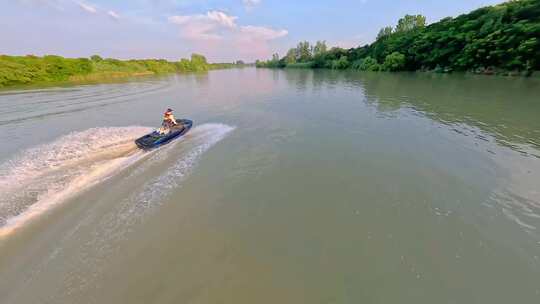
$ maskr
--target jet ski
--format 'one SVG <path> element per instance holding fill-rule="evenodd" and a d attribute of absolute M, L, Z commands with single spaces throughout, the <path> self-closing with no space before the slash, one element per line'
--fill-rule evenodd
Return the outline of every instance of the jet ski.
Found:
<path fill-rule="evenodd" d="M 161 146 L 170 142 L 174 139 L 182 136 L 186 134 L 191 128 L 193 124 L 193 121 L 186 119 L 176 120 L 178 124 L 169 128 L 168 132 L 162 134 L 157 130 L 154 131 L 135 140 L 136 145 L 140 148 L 144 150 L 149 150 Z"/>

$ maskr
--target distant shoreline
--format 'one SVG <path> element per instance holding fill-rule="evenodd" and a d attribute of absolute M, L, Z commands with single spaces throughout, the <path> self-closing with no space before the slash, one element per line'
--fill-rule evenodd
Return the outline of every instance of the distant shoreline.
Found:
<path fill-rule="evenodd" d="M 314 45 L 307 41 L 300 41 L 295 48 L 290 48 L 284 57 L 274 53 L 270 60 L 256 62 L 257 67 L 276 68 L 323 68 L 339 70 L 351 69 L 365 71 L 385 71 L 389 72 L 408 71 L 416 71 L 442 73 L 463 72 L 488 75 L 521 76 L 528 77 L 540 72 L 540 40 L 538 36 L 540 4 L 539 0 L 508 1 L 497 5 L 483 7 L 456 17 L 448 17 L 428 25 L 424 15 L 406 15 L 398 21 L 396 25 L 383 27 L 379 32 L 376 39 L 373 43 L 348 49 L 337 47 L 328 48 L 325 41 L 317 41 Z"/>
<path fill-rule="evenodd" d="M 74 75 L 69 77 L 68 82 L 79 82 L 94 81 L 114 79 L 123 78 L 135 77 L 146 76 L 157 75 L 152 71 L 146 71 L 144 72 L 137 72 L 133 73 L 125 72 L 109 72 L 95 73 L 84 75 Z"/>
<path fill-rule="evenodd" d="M 391 74 L 400 73 L 420 74 L 429 75 L 431 74 L 436 75 L 464 75 L 487 76 L 509 77 L 516 78 L 514 77 L 523 78 L 533 78 L 540 79 L 540 71 L 531 71 L 529 75 L 526 76 L 519 73 L 514 73 L 507 71 L 500 73 L 490 73 L 470 71 L 455 71 L 449 72 L 433 70 L 424 70 L 402 71 L 371 71 L 361 70 L 355 69 L 350 67 L 345 69 L 319 68 L 305 67 L 290 66 L 280 67 L 260 67 L 259 65 L 258 69 L 268 69 L 273 70 L 277 69 L 290 70 L 320 70 L 337 71 L 335 72 L 344 71 L 350 71 L 366 73 L 393 73 Z"/>
<path fill-rule="evenodd" d="M 126 82 L 134 80 L 171 75 L 176 73 L 162 74 L 157 74 L 150 72 L 148 73 L 138 73 L 134 74 L 124 73 L 119 74 L 115 73 L 107 74 L 91 74 L 83 76 L 75 76 L 71 79 L 55 81 L 43 81 L 20 84 L 15 84 L 4 86 L 0 86 L 0 94 L 11 91 L 22 90 L 45 89 L 53 87 L 66 87 L 80 85 L 116 83 Z"/>
<path fill-rule="evenodd" d="M 161 59 L 121 60 L 109 58 L 104 59 L 97 55 L 87 58 L 65 58 L 60 56 L 50 55 L 40 57 L 31 55 L 23 56 L 16 56 L 0 55 L 0 88 L 23 87 L 31 85 L 40 85 L 70 83 L 99 82 L 136 77 L 172 74 L 176 73 L 205 72 L 211 70 L 246 66 L 243 62 L 239 61 L 235 63 L 208 63 L 205 57 L 194 53 L 190 59 L 182 59 L 177 62 L 168 61 Z"/>

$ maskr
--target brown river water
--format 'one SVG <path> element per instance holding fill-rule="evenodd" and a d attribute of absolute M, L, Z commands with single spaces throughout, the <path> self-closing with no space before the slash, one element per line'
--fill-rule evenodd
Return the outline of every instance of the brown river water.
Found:
<path fill-rule="evenodd" d="M 0 91 L 0 303 L 415 303 L 540 303 L 540 79 L 455 75 L 364 73 L 348 71 L 278 70 L 246 68 L 112 83 Z M 132 140 L 159 126 L 162 112 L 169 106 L 175 109 L 176 116 L 193 119 L 195 126 L 184 138 L 150 152 L 139 151 Z"/>

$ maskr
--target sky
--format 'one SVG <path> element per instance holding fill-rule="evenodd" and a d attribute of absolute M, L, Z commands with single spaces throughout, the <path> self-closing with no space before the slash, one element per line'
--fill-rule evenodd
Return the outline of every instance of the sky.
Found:
<path fill-rule="evenodd" d="M 407 14 L 421 14 L 426 16 L 429 24 L 445 17 L 458 15 L 483 6 L 501 3 L 503 0 L 454 0 L 450 1 L 426 0 L 293 0 L 286 1 L 268 0 L 43 0 L 0 0 L 0 54 L 17 55 L 38 55 L 53 54 L 68 57 L 88 57 L 94 54 L 120 59 L 143 58 L 161 58 L 172 60 L 187 57 L 192 53 L 204 54 L 211 62 L 229 62 L 240 60 L 251 62 L 257 59 L 266 59 L 276 52 L 283 55 L 300 41 L 310 41 L 325 40 L 329 46 L 354 47 L 373 42 L 380 28 L 396 24 L 398 19 Z"/>

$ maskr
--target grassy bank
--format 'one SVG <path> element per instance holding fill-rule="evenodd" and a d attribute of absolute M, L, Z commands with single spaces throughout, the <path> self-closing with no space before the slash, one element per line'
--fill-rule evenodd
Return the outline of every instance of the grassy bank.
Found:
<path fill-rule="evenodd" d="M 289 67 L 343 69 L 354 69 L 366 71 L 430 71 L 446 73 L 456 71 L 465 71 L 483 74 L 522 75 L 529 76 L 540 70 L 540 0 L 512 0 L 499 5 L 485 7 L 454 18 L 448 17 L 426 26 L 426 18 L 421 15 L 407 15 L 398 21 L 395 27 L 388 26 L 381 29 L 374 43 L 356 48 L 344 49 L 337 47 L 328 50 L 325 41 L 318 41 L 314 46 L 307 42 L 300 42 L 296 48 L 290 49 L 284 57 L 274 54 L 271 60 L 257 62 L 258 67 L 280 68 Z"/>
<path fill-rule="evenodd" d="M 145 76 L 155 75 L 155 73 L 151 71 L 144 72 L 97 72 L 84 75 L 75 75 L 69 76 L 68 81 L 71 82 L 91 82 L 103 80 L 110 80 L 115 79 L 132 77 Z"/>
<path fill-rule="evenodd" d="M 201 72 L 216 69 L 235 67 L 239 64 L 222 63 L 212 64 L 208 63 L 205 57 L 194 53 L 190 59 L 182 59 L 176 63 L 160 59 L 130 60 L 104 59 L 99 56 L 95 55 L 90 58 L 67 58 L 51 55 L 40 57 L 30 55 L 26 56 L 14 56 L 0 55 L 0 87 L 19 85 L 42 83 L 95 81 L 140 76 L 188 72 Z"/>

